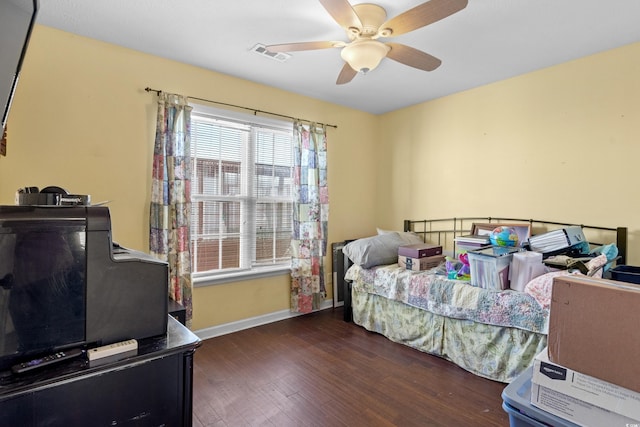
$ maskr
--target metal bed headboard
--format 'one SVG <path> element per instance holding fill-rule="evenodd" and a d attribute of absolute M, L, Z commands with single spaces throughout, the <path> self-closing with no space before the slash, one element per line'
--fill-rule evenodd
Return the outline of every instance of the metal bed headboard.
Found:
<path fill-rule="evenodd" d="M 614 239 L 619 253 L 619 259 L 617 264 L 626 264 L 627 248 L 627 237 L 628 231 L 627 227 L 605 227 L 540 220 L 497 217 L 456 217 L 454 218 L 415 220 L 404 220 L 404 231 L 411 231 L 421 236 L 423 241 L 437 244 L 447 248 L 452 248 L 455 254 L 455 238 L 470 233 L 474 223 L 516 223 L 530 226 L 532 235 L 568 226 L 580 226 L 591 246 L 599 246 L 613 241 L 602 241 L 602 239 Z"/>

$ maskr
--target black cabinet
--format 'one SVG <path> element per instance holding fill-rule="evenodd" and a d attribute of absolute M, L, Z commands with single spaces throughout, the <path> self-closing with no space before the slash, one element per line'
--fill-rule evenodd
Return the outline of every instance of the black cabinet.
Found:
<path fill-rule="evenodd" d="M 342 252 L 343 247 L 354 240 L 346 240 L 342 242 L 332 243 L 332 260 L 334 307 L 344 305 L 344 321 L 350 322 L 352 321 L 351 298 L 351 283 L 344 278 L 347 271 L 354 263 Z"/>
<path fill-rule="evenodd" d="M 185 307 L 173 300 L 169 298 L 168 305 L 168 310 L 169 314 L 179 321 L 181 324 L 186 325 L 186 311 Z"/>
<path fill-rule="evenodd" d="M 198 338 L 170 315 L 167 336 L 146 339 L 139 342 L 138 354 L 121 361 L 93 368 L 83 360 L 70 361 L 63 364 L 20 376 L 6 377 L 0 380 L 0 425 L 7 426 L 190 426 L 192 419 L 192 382 L 193 354 L 200 342 Z"/>

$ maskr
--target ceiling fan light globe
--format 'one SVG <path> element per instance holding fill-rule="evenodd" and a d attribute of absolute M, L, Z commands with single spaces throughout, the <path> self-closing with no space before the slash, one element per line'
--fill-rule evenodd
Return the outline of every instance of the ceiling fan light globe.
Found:
<path fill-rule="evenodd" d="M 365 74 L 377 67 L 382 59 L 386 56 L 390 48 L 383 43 L 375 40 L 358 40 L 343 48 L 341 52 L 341 56 L 351 67 L 355 71 Z"/>

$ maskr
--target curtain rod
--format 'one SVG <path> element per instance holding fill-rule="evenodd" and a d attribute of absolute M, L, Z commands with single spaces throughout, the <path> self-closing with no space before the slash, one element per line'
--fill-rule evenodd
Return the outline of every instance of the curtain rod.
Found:
<path fill-rule="evenodd" d="M 222 105 L 230 107 L 253 111 L 254 115 L 258 113 L 265 114 L 290 119 L 296 121 L 302 121 L 310 123 L 315 123 L 322 126 L 332 127 L 337 129 L 337 125 L 327 124 L 315 122 L 309 120 L 297 118 L 294 117 L 257 109 L 216 101 L 197 97 L 187 96 L 187 98 L 214 104 Z M 147 87 L 144 90 L 147 92 L 154 92 L 158 95 L 164 91 Z"/>

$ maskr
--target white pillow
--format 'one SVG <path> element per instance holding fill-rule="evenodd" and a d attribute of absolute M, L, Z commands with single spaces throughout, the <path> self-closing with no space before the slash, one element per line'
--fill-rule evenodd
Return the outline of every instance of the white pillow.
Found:
<path fill-rule="evenodd" d="M 398 247 L 406 244 L 398 232 L 391 232 L 352 241 L 343 247 L 343 253 L 356 264 L 364 268 L 370 268 L 379 265 L 384 265 L 397 263 L 398 259 Z"/>
<path fill-rule="evenodd" d="M 424 243 L 423 239 L 417 234 L 413 232 L 404 232 L 388 230 L 377 228 L 377 234 L 380 235 L 392 233 L 396 233 L 401 237 L 404 242 L 403 246 L 404 245 L 417 244 Z"/>

